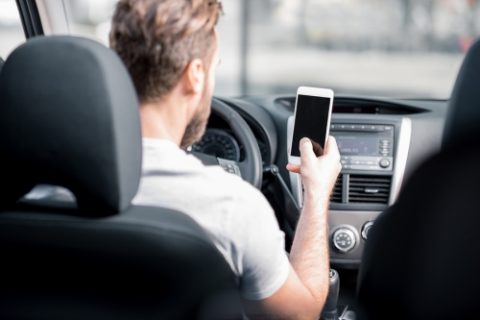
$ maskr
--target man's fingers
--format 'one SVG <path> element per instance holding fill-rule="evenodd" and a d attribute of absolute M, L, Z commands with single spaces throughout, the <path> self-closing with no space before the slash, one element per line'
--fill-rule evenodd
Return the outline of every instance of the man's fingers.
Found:
<path fill-rule="evenodd" d="M 313 146 L 311 141 L 307 138 L 302 138 L 299 143 L 299 147 L 301 156 L 301 165 L 305 165 L 311 163 L 312 159 L 316 158 L 313 150 Z M 297 173 L 300 174 L 301 172 L 301 166 L 297 165 L 289 163 L 287 166 L 287 170 L 293 173 Z"/>
<path fill-rule="evenodd" d="M 299 147 L 301 156 L 301 165 L 287 164 L 287 170 L 293 173 L 301 173 L 301 166 L 308 166 L 313 165 L 314 162 L 318 160 L 318 157 L 321 157 L 328 148 L 331 150 L 335 150 L 336 146 L 336 142 L 333 137 L 329 137 L 325 151 L 320 144 L 308 138 L 302 138 L 299 143 Z"/>
<path fill-rule="evenodd" d="M 300 166 L 298 165 L 291 164 L 287 164 L 287 170 L 293 173 L 301 174 L 300 173 Z"/>
<path fill-rule="evenodd" d="M 317 142 L 313 140 L 311 140 L 311 142 L 313 146 L 313 150 L 316 156 L 318 157 L 322 156 L 324 151 L 323 150 L 322 146 Z"/>
<path fill-rule="evenodd" d="M 327 140 L 327 142 L 325 148 L 325 152 L 328 153 L 332 152 L 332 150 L 338 150 L 337 142 L 336 141 L 335 137 L 331 136 L 329 136 Z"/>

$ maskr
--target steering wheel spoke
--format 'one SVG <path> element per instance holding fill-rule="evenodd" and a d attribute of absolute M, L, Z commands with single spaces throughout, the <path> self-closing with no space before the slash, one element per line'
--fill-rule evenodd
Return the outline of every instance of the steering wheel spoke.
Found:
<path fill-rule="evenodd" d="M 226 172 L 237 175 L 241 177 L 242 177 L 242 163 L 237 162 L 235 161 L 218 158 L 218 162 L 219 164 Z"/>

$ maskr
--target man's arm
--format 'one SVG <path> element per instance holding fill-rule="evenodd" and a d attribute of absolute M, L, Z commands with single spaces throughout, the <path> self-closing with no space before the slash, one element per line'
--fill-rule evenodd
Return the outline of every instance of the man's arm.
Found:
<path fill-rule="evenodd" d="M 288 170 L 301 174 L 305 192 L 304 197 L 304 206 L 297 226 L 292 248 L 290 254 L 290 260 L 291 266 L 288 278 L 282 287 L 271 296 L 263 300 L 246 302 L 247 315 L 251 318 L 272 319 L 318 319 L 325 302 L 328 292 L 329 280 L 328 233 L 328 220 L 327 222 L 329 198 L 341 169 L 339 152 L 334 138 L 329 138 L 323 155 L 317 158 L 314 153 L 312 143 L 307 139 L 302 139 L 300 144 L 301 166 L 288 165 Z"/>

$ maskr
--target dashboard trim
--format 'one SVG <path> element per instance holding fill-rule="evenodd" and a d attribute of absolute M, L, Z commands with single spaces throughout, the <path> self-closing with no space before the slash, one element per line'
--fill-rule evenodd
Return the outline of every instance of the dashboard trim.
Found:
<path fill-rule="evenodd" d="M 392 181 L 391 193 L 390 194 L 389 205 L 393 205 L 398 197 L 403 181 L 406 169 L 410 146 L 411 141 L 412 127 L 411 118 L 402 117 L 399 133 L 399 137 L 397 141 L 397 147 L 395 157 L 395 164 L 393 172 Z"/>

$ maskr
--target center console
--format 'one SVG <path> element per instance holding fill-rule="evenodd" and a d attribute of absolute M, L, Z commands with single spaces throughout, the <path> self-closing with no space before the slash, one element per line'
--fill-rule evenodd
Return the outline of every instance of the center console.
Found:
<path fill-rule="evenodd" d="M 360 261 L 365 241 L 368 239 L 368 233 L 379 213 L 395 202 L 403 179 L 411 137 L 411 123 L 410 118 L 384 115 L 380 116 L 357 116 L 353 119 L 347 115 L 334 113 L 329 134 L 335 137 L 341 154 L 342 171 L 337 182 L 331 198 L 329 220 L 331 244 L 331 261 L 344 267 L 357 266 Z M 303 191 L 300 176 L 296 174 L 290 174 L 290 180 L 293 194 L 300 206 L 303 202 Z M 292 137 L 294 120 L 292 116 L 288 121 L 288 137 Z"/>

